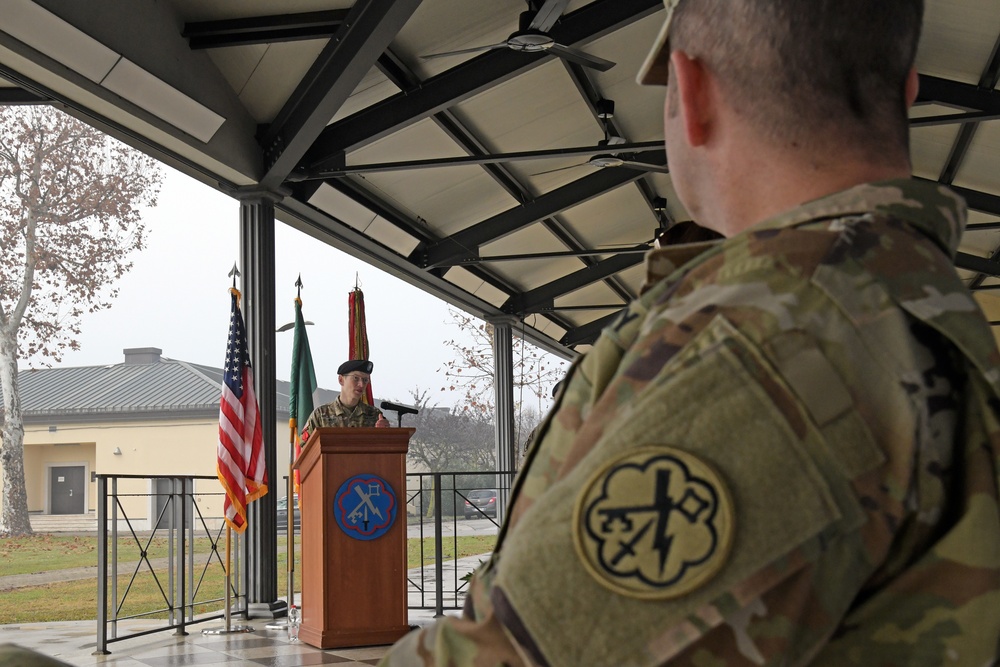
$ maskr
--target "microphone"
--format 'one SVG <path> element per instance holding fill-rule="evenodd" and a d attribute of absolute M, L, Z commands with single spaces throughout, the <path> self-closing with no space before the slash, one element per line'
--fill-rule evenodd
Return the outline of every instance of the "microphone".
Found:
<path fill-rule="evenodd" d="M 388 401 L 380 401 L 380 407 L 384 410 L 388 410 L 397 412 L 397 426 L 401 428 L 401 420 L 403 415 L 410 414 L 418 414 L 418 409 L 412 406 L 398 404 Z"/>

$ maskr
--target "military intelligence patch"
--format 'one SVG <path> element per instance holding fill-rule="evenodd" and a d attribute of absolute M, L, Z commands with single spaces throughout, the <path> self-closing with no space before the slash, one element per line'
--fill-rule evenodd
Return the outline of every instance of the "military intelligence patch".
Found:
<path fill-rule="evenodd" d="M 734 532 L 734 514 L 732 501 L 722 480 L 709 465 L 690 453 L 667 447 L 651 447 L 632 451 L 610 462 L 593 476 L 577 500 L 573 526 L 576 548 L 586 568 L 598 582 L 619 594 L 640 599 L 669 599 L 687 594 L 705 583 L 721 569 L 728 557 Z"/>

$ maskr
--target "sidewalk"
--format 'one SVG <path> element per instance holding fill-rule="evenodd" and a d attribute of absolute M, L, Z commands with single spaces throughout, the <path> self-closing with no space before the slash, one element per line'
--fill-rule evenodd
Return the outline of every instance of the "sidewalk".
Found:
<path fill-rule="evenodd" d="M 178 635 L 170 629 L 132 637 L 109 644 L 110 656 L 95 656 L 97 629 L 96 620 L 2 625 L 0 629 L 0 644 L 10 642 L 76 666 L 113 665 L 121 667 L 174 667 L 243 664 L 258 664 L 276 667 L 295 667 L 337 663 L 345 667 L 352 665 L 375 665 L 389 647 L 379 646 L 321 651 L 304 644 L 290 644 L 284 631 L 266 629 L 269 619 L 234 620 L 234 626 L 249 625 L 254 632 L 220 636 L 203 635 L 202 630 L 222 627 L 220 620 L 188 626 L 188 635 Z M 435 621 L 436 568 L 432 565 L 408 570 L 409 589 L 408 618 L 410 626 L 427 626 Z M 442 574 L 446 586 L 443 602 L 445 606 L 462 606 L 465 594 L 454 595 L 454 583 L 489 556 L 485 554 L 443 563 Z M 162 628 L 156 621 L 131 619 L 118 622 L 118 636 L 127 636 Z M 457 616 L 461 613 L 458 609 L 444 609 L 444 616 Z M 420 581 L 423 573 L 424 591 L 420 591 L 414 583 Z M 76 568 L 73 572 L 96 570 L 96 568 Z M 18 575 L 4 580 L 40 575 Z"/>

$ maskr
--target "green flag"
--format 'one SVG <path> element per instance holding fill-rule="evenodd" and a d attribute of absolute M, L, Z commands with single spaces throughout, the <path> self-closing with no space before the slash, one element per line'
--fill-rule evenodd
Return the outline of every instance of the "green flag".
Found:
<path fill-rule="evenodd" d="M 291 374 L 290 379 L 289 403 L 291 442 L 293 444 L 296 458 L 301 454 L 301 431 L 313 410 L 317 383 L 305 325 L 301 311 L 302 301 L 297 297 L 295 301 L 295 316 Z M 299 493 L 299 471 L 295 470 L 295 492 Z M 292 502 L 288 502 L 290 509 L 294 506 Z"/>

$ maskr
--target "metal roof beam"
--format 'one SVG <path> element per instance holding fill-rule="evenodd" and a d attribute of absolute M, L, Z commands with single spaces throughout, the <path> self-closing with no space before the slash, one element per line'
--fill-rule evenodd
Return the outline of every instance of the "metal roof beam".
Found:
<path fill-rule="evenodd" d="M 517 53 L 509 49 L 497 49 L 467 61 L 426 81 L 419 90 L 396 95 L 327 127 L 307 156 L 307 169 L 323 169 L 329 157 L 358 148 L 406 127 L 538 66 L 555 55 Z M 614 31 L 661 9 L 661 0 L 597 0 L 563 17 L 550 33 L 557 42 L 569 46 L 586 43 Z"/>
<path fill-rule="evenodd" d="M 992 276 L 1000 276 L 1000 262 L 990 259 L 983 258 L 963 252 L 958 252 L 956 256 L 955 263 L 956 267 Z"/>
<path fill-rule="evenodd" d="M 604 329 L 611 324 L 619 317 L 619 313 L 614 313 L 609 315 L 599 318 L 588 323 L 567 331 L 560 340 L 560 344 L 571 347 L 583 344 L 592 344 Z"/>
<path fill-rule="evenodd" d="M 186 23 L 181 36 L 188 39 L 190 48 L 196 50 L 243 45 L 261 44 L 327 38 L 335 34 L 348 15 L 348 9 L 333 10 L 207 21 Z"/>
<path fill-rule="evenodd" d="M 545 194 L 530 202 L 506 211 L 460 231 L 429 246 L 415 250 L 412 259 L 426 268 L 451 263 L 464 257 L 477 257 L 479 246 L 497 239 L 605 193 L 641 177 L 644 172 L 620 167 L 604 169 Z"/>
<path fill-rule="evenodd" d="M 949 184 L 953 182 L 962 164 L 978 128 L 978 122 L 970 122 L 962 124 L 938 181 Z M 977 88 L 983 90 L 996 93 L 994 89 L 1000 76 L 1000 37 L 998 37 L 988 63 L 979 80 Z M 991 115 L 1000 114 L 1000 102 L 983 111 Z M 994 96 L 1000 98 L 1000 93 Z"/>
<path fill-rule="evenodd" d="M 34 105 L 51 103 L 52 100 L 28 90 L 18 87 L 5 87 L 0 89 L 0 106 L 29 105 Z"/>
<path fill-rule="evenodd" d="M 633 253 L 626 253 L 613 256 L 541 286 L 510 297 L 500 308 L 505 312 L 521 316 L 531 313 L 541 312 L 553 308 L 555 299 L 585 286 L 604 279 L 642 262 L 643 256 Z"/>
<path fill-rule="evenodd" d="M 968 223 L 965 230 L 966 232 L 987 231 L 1000 229 L 1000 221 L 991 221 L 993 222 L 973 223 Z"/>
<path fill-rule="evenodd" d="M 930 103 L 937 103 L 969 111 L 1000 112 L 1000 91 L 932 76 L 921 74 L 919 78 L 920 86 L 917 102 L 925 104 Z"/>
<path fill-rule="evenodd" d="M 419 4 L 421 0 L 358 0 L 349 11 L 347 18 L 335 35 L 328 43 L 261 139 L 267 169 L 259 183 L 266 188 L 277 188 L 293 170 L 342 105 L 379 58 Z"/>

